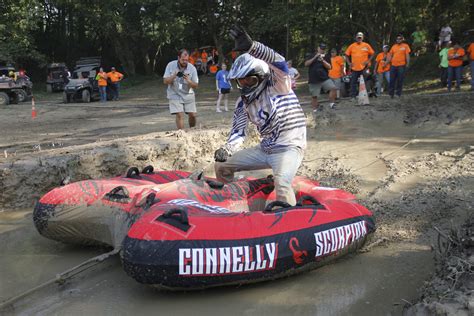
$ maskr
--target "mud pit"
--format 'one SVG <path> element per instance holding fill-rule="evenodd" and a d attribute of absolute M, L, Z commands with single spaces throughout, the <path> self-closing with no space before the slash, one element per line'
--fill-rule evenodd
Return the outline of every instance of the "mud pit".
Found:
<path fill-rule="evenodd" d="M 446 232 L 452 225 L 462 223 L 472 210 L 474 181 L 473 120 L 473 94 L 455 94 L 448 96 L 406 96 L 403 100 L 376 99 L 367 107 L 357 107 L 343 100 L 336 111 L 324 110 L 315 124 L 308 118 L 308 147 L 299 174 L 320 180 L 324 185 L 340 187 L 352 192 L 376 215 L 378 230 L 372 241 L 385 241 L 368 251 L 302 275 L 269 283 L 193 293 L 161 293 L 137 284 L 123 273 L 118 260 L 112 260 L 59 288 L 54 286 L 18 303 L 16 312 L 23 314 L 53 314 L 132 313 L 138 311 L 210 314 L 236 312 L 240 314 L 270 313 L 347 314 L 355 315 L 401 313 L 404 307 L 418 300 L 421 288 L 434 270 L 433 254 L 430 249 L 437 239 L 433 227 Z M 123 173 L 130 166 L 154 165 L 156 169 L 182 169 L 190 171 L 205 167 L 207 174 L 212 176 L 212 154 L 225 139 L 231 119 L 231 113 L 215 113 L 210 99 L 203 95 L 204 102 L 200 103 L 200 128 L 183 132 L 165 132 L 173 128 L 174 122 L 163 106 L 141 105 L 138 110 L 125 103 L 93 110 L 80 106 L 65 109 L 53 104 L 45 104 L 43 109 L 52 111 L 58 126 L 50 125 L 51 121 L 38 121 L 21 131 L 13 130 L 14 125 L 26 120 L 25 115 L 10 119 L 0 132 L 8 137 L 0 145 L 8 154 L 0 160 L 0 249 L 3 255 L 0 259 L 0 300 L 19 293 L 104 250 L 72 247 L 44 239 L 35 232 L 31 220 L 31 210 L 36 199 L 61 182 L 112 176 Z M 80 113 L 84 126 L 75 126 L 72 119 Z M 65 138 L 68 119 L 74 132 Z M 253 134 L 245 145 L 250 146 L 258 141 Z M 114 136 L 114 126 L 126 126 L 118 130 Z M 466 311 L 473 305 L 465 304 L 461 307 Z M 303 95 L 300 99 L 307 104 L 308 98 Z M 44 144 L 61 144 L 53 147 Z"/>

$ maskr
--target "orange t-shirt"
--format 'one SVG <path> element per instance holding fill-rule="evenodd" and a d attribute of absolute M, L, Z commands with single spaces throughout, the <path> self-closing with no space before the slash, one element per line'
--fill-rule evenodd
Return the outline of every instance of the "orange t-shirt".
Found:
<path fill-rule="evenodd" d="M 375 53 L 372 47 L 368 43 L 364 42 L 358 43 L 357 42 L 350 45 L 347 49 L 345 53 L 346 55 L 351 57 L 352 66 L 352 70 L 359 71 L 363 70 L 366 66 L 363 65 L 363 63 L 368 61 L 370 56 Z"/>
<path fill-rule="evenodd" d="M 110 78 L 111 82 L 114 83 L 119 81 L 123 78 L 123 74 L 120 73 L 116 71 L 115 72 L 111 72 L 107 73 L 108 78 Z"/>
<path fill-rule="evenodd" d="M 388 55 L 388 53 L 384 53 L 382 52 L 378 54 L 376 58 L 377 66 L 376 72 L 379 73 L 381 73 L 386 72 L 390 70 L 390 63 L 388 62 L 386 62 Z M 386 59 L 385 60 L 385 61 L 382 60 Z"/>
<path fill-rule="evenodd" d="M 463 65 L 463 57 L 465 54 L 465 52 L 463 48 L 456 49 L 454 48 L 448 49 L 448 65 L 452 67 L 458 67 Z M 449 59 L 451 57 L 455 55 L 456 53 L 458 57 L 457 57 L 454 59 Z"/>
<path fill-rule="evenodd" d="M 98 86 L 107 86 L 107 73 L 103 72 L 99 72 L 96 77 L 96 79 L 98 82 Z"/>
<path fill-rule="evenodd" d="M 394 44 L 390 50 L 389 52 L 392 56 L 391 63 L 394 66 L 402 66 L 406 65 L 407 61 L 406 55 L 410 53 L 412 51 L 411 50 L 408 44 L 404 43 L 399 43 L 401 44 Z"/>
<path fill-rule="evenodd" d="M 331 65 L 332 67 L 328 74 L 331 79 L 337 79 L 342 77 L 343 75 L 343 71 L 345 63 L 345 61 L 343 57 L 341 56 L 336 56 L 331 58 Z"/>
<path fill-rule="evenodd" d="M 216 65 L 211 65 L 209 69 L 209 70 L 211 74 L 215 74 L 218 70 L 218 66 Z"/>
<path fill-rule="evenodd" d="M 470 55 L 470 59 L 473 60 L 474 60 L 474 42 L 470 44 L 467 50 L 467 51 Z"/>
<path fill-rule="evenodd" d="M 201 58 L 203 63 L 207 63 L 208 54 L 204 51 L 203 51 L 201 55 Z"/>

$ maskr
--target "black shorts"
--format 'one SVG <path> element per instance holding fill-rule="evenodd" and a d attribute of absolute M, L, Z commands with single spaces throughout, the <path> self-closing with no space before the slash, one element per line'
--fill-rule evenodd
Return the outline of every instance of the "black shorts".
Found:
<path fill-rule="evenodd" d="M 221 94 L 229 94 L 230 92 L 230 88 L 221 88 L 220 91 Z"/>

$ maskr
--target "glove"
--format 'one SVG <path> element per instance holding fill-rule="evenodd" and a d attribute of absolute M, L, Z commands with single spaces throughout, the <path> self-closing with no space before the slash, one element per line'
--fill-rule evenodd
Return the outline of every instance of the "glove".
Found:
<path fill-rule="evenodd" d="M 216 150 L 214 155 L 215 161 L 220 162 L 226 162 L 229 157 L 230 156 L 228 151 L 224 148 L 218 148 L 220 149 Z"/>
<path fill-rule="evenodd" d="M 237 25 L 235 25 L 231 28 L 230 32 L 230 36 L 234 39 L 235 43 L 235 46 L 233 50 L 236 51 L 246 52 L 250 49 L 253 42 L 253 41 L 246 31 L 241 27 Z"/>

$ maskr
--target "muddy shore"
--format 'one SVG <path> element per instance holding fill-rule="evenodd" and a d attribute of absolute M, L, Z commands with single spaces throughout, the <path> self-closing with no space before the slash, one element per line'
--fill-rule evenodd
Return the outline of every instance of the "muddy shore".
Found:
<path fill-rule="evenodd" d="M 180 304 L 179 314 L 192 310 L 200 315 L 211 311 L 203 302 L 217 301 L 214 312 L 225 312 L 228 300 L 235 300 L 234 308 L 241 308 L 242 314 L 283 314 L 297 310 L 303 313 L 364 315 L 368 311 L 378 314 L 398 314 L 417 301 L 434 302 L 424 284 L 439 269 L 440 261 L 434 261 L 434 252 L 438 231 L 447 232 L 454 226 L 460 227 L 473 211 L 474 199 L 474 94 L 466 92 L 443 95 L 409 95 L 394 100 L 384 97 L 372 100 L 370 106 L 359 107 L 346 100 L 339 102 L 337 110 L 324 109 L 315 122 L 311 118 L 308 95 L 302 89 L 300 98 L 308 117 L 308 146 L 299 174 L 317 179 L 325 185 L 339 187 L 356 194 L 362 203 L 375 213 L 378 229 L 373 239 L 385 241 L 368 251 L 300 276 L 267 284 L 187 295 L 156 293 L 130 281 L 122 274 L 119 262 L 111 262 L 61 289 L 48 289 L 46 303 L 40 304 L 32 298 L 20 304 L 19 313 L 59 314 L 100 313 L 110 314 L 135 312 L 142 305 L 151 311 L 159 306 L 162 311 L 172 311 L 174 304 Z M 123 101 L 106 105 L 92 104 L 60 105 L 54 97 L 39 102 L 39 117 L 31 121 L 28 104 L 1 110 L 0 123 L 0 155 L 0 249 L 4 255 L 0 261 L 0 300 L 20 292 L 87 258 L 99 253 L 101 249 L 80 249 L 43 239 L 31 227 L 31 208 L 39 197 L 62 182 L 115 176 L 123 173 L 131 166 L 143 167 L 151 164 L 157 169 L 181 169 L 191 171 L 204 167 L 209 176 L 213 175 L 212 156 L 215 149 L 226 140 L 232 113 L 216 113 L 213 104 L 214 94 L 206 90 L 200 95 L 198 128 L 174 132 L 174 118 L 169 115 L 163 95 L 144 100 L 125 93 Z M 463 297 L 452 311 L 473 313 L 472 272 Z M 259 141 L 254 132 L 244 145 L 249 146 Z M 115 301 L 116 307 L 109 306 L 114 297 L 129 303 Z M 411 308 L 417 314 L 424 310 Z M 40 259 L 51 264 L 35 262 Z M 449 302 L 440 300 L 441 305 Z"/>

